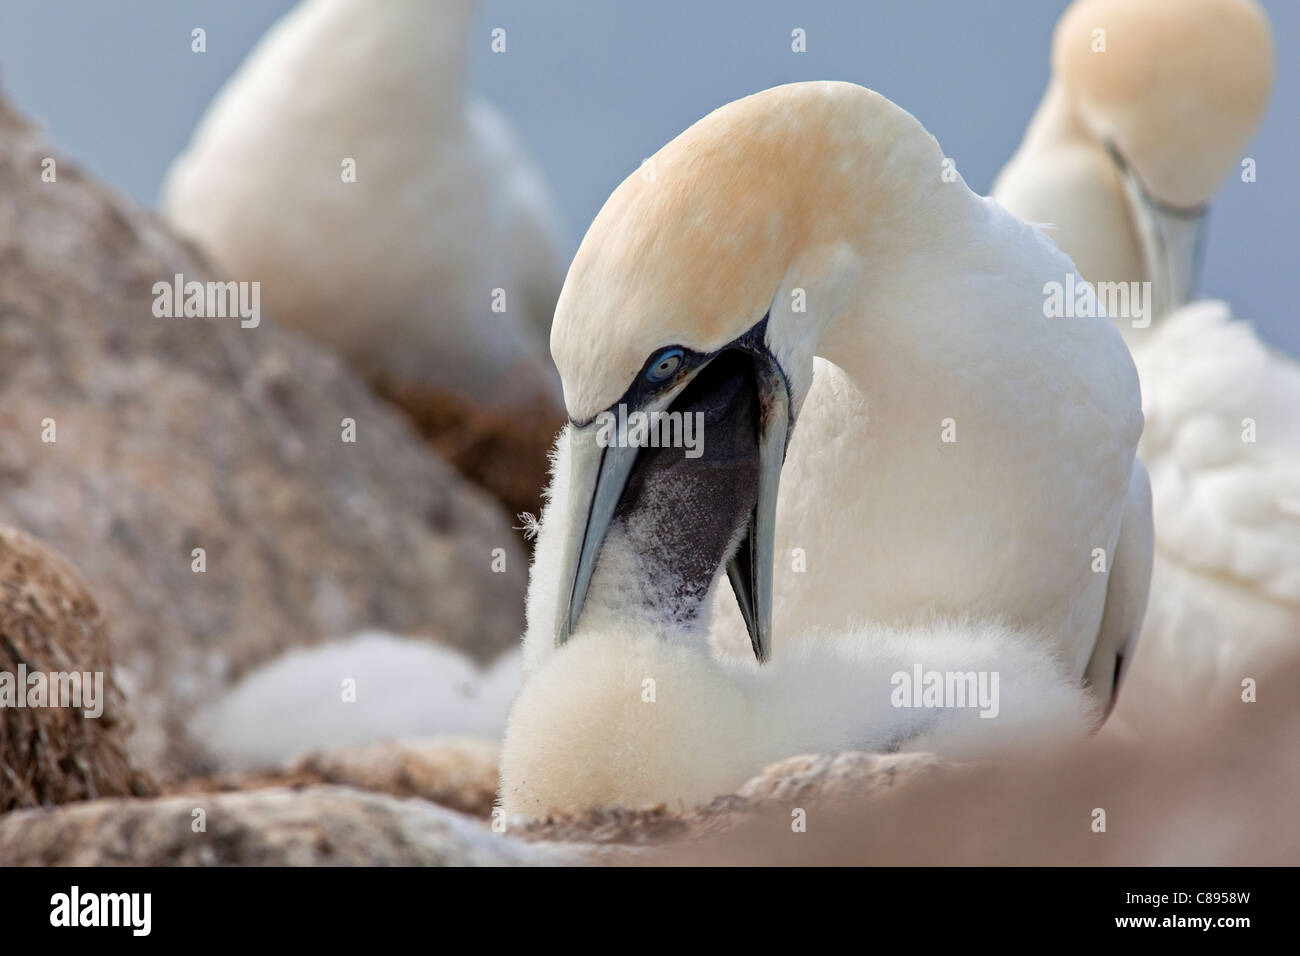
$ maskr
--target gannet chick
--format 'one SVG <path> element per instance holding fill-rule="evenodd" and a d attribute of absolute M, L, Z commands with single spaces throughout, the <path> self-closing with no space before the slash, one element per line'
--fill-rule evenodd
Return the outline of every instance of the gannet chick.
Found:
<path fill-rule="evenodd" d="M 1150 565 L 1150 513 L 1146 475 L 1133 453 L 1142 426 L 1136 375 L 1121 338 L 1107 318 L 1044 318 L 1042 284 L 1074 272 L 1069 260 L 1031 227 L 944 176 L 943 152 L 915 119 L 879 95 L 850 84 L 826 82 L 781 86 L 722 107 L 687 130 L 653 156 L 655 176 L 632 175 L 610 197 L 582 243 L 561 293 L 551 340 L 572 422 L 534 558 L 527 608 L 524 688 L 511 723 L 531 724 L 529 675 L 552 673 L 546 661 L 574 633 L 615 634 L 676 644 L 764 662 L 870 622 L 878 634 L 915 633 L 926 621 L 965 620 L 975 633 L 1005 621 L 1103 706 L 1109 704 L 1142 617 Z M 617 577 L 603 592 L 628 599 L 587 602 L 603 574 Z M 537 734 L 507 732 L 517 751 L 542 744 Z M 659 414 L 652 442 L 629 418 Z M 637 569 L 646 552 L 658 555 L 653 576 Z M 627 547 L 607 547 L 610 533 L 633 536 Z M 675 506 L 637 509 L 645 495 Z M 724 563 L 730 588 L 714 584 Z M 675 459 L 651 452 L 667 443 Z"/>
<path fill-rule="evenodd" d="M 597 807 L 692 806 L 733 791 L 771 762 L 792 754 L 849 750 L 936 752 L 955 760 L 1018 757 L 1089 731 L 1095 725 L 1098 705 L 1055 653 L 1052 643 L 993 622 L 931 621 L 902 630 L 867 623 L 840 633 L 812 634 L 765 665 L 738 657 L 714 658 L 703 625 L 731 540 L 711 532 L 742 524 L 757 487 L 730 485 L 734 472 L 714 461 L 690 462 L 676 450 L 651 451 L 609 529 L 579 627 L 564 646 L 535 667 L 512 708 L 501 761 L 501 803 L 508 813 L 538 816 Z M 964 707 L 914 706 L 911 685 L 918 666 L 924 672 L 960 675 Z M 553 497 L 543 518 L 537 549 L 547 552 L 563 533 L 564 503 Z M 537 562 L 532 587 L 553 589 L 560 585 L 558 564 Z M 714 572 L 706 587 L 695 587 L 681 569 L 711 563 Z M 683 503 L 707 503 L 702 526 L 679 521 Z M 561 476 L 569 466 L 568 432 L 559 441 L 555 471 Z M 525 639 L 533 647 L 552 643 L 550 623 Z"/>
<path fill-rule="evenodd" d="M 262 302 L 277 319 L 331 346 L 412 414 L 436 447 L 473 480 L 488 486 L 512 508 L 532 508 L 545 478 L 546 452 L 563 420 L 557 384 L 545 356 L 545 340 L 564 271 L 556 213 L 545 182 L 504 117 L 487 103 L 465 97 L 463 68 L 472 0 L 390 0 L 306 0 L 273 26 L 214 100 L 164 182 L 159 206 L 171 226 L 198 243 L 230 278 L 261 281 Z"/>
<path fill-rule="evenodd" d="M 481 668 L 460 651 L 416 637 L 405 637 L 377 631 L 363 631 L 343 640 L 293 649 L 252 671 L 192 717 L 189 730 L 209 761 L 222 770 L 271 769 L 309 751 L 345 744 L 363 744 L 408 737 L 463 734 L 498 739 L 503 732 L 509 704 L 520 686 L 520 656 L 517 650 L 502 655 L 488 667 Z"/>
<path fill-rule="evenodd" d="M 1248 324 L 1234 319 L 1225 303 L 1206 301 L 1183 305 L 1194 291 L 1200 223 L 1214 191 L 1237 164 L 1264 111 L 1272 85 L 1274 57 L 1268 20 L 1254 0 L 1127 1 L 1083 0 L 1069 8 L 1053 37 L 1053 79 L 1018 151 L 996 181 L 993 197 L 1019 216 L 1052 224 L 1046 235 L 1073 257 L 1084 277 L 1095 283 L 1151 283 L 1155 300 L 1144 315 L 1116 316 L 1139 370 L 1147 425 L 1138 450 L 1151 475 L 1157 545 L 1150 601 L 1123 716 L 1139 721 L 1162 721 L 1177 707 L 1199 707 L 1207 696 L 1233 699 L 1275 654 L 1300 639 L 1300 419 L 1300 365 L 1265 348 Z M 1105 31 L 1106 53 L 1090 52 L 1096 30 Z"/>

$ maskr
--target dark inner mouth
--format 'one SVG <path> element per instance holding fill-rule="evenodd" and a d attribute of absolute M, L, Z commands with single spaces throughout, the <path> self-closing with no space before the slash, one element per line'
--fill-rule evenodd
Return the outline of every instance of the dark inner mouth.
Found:
<path fill-rule="evenodd" d="M 757 501 L 759 469 L 759 423 L 758 390 L 753 359 L 741 351 L 726 351 L 716 357 L 699 373 L 668 410 L 675 420 L 691 416 L 692 439 L 703 444 L 700 457 L 688 458 L 684 447 L 642 447 L 615 514 L 614 524 L 626 523 L 640 549 L 641 579 L 647 600 L 673 602 L 678 617 L 693 620 L 728 555 L 739 531 L 749 519 Z M 676 420 L 662 434 L 683 435 Z"/>

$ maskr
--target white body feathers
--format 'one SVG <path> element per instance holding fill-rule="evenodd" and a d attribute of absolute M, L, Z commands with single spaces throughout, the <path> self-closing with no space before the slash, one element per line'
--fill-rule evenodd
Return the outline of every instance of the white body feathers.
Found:
<path fill-rule="evenodd" d="M 1276 655 L 1300 643 L 1300 364 L 1270 351 L 1222 302 L 1200 301 L 1139 322 L 1116 317 L 1139 372 L 1146 425 L 1138 451 L 1150 474 L 1154 510 L 1155 558 L 1148 608 L 1120 715 L 1140 722 L 1167 720 L 1170 712 L 1215 698 L 1231 700 Z M 1094 283 L 1149 283 L 1155 277 L 1143 254 L 1138 218 L 1102 138 L 1109 138 L 1140 171 L 1151 194 L 1184 207 L 1207 203 L 1238 158 L 1264 113 L 1274 72 L 1268 19 L 1254 0 L 1143 0 L 1079 0 L 1057 28 L 1053 54 L 1054 77 L 1019 147 L 994 184 L 993 197 L 1020 217 L 1049 226 L 1044 234 L 1073 258 L 1083 276 Z M 1103 56 L 1088 53 L 1091 31 L 1104 26 L 1113 49 Z"/>
<path fill-rule="evenodd" d="M 501 758 L 505 809 L 530 813 L 675 799 L 693 803 L 723 793 L 768 761 L 796 752 L 919 747 L 958 757 L 1003 753 L 1089 729 L 1109 697 L 1116 656 L 1136 635 L 1150 568 L 1148 551 L 1120 563 L 1115 548 L 1127 523 L 1149 542 L 1147 478 L 1133 455 L 1142 425 L 1136 374 L 1121 337 L 1107 319 L 1057 319 L 1044 316 L 1042 284 L 1074 275 L 1072 263 L 1032 228 L 958 183 L 941 183 L 942 152 L 914 119 L 878 95 L 843 83 L 809 84 L 772 89 L 716 111 L 659 151 L 654 185 L 633 176 L 617 189 L 586 236 L 562 294 L 552 341 L 572 418 L 586 419 L 618 397 L 641 358 L 666 341 L 714 349 L 768 314 L 767 343 L 788 377 L 797 418 L 782 474 L 777 510 L 773 662 L 758 668 L 728 584 L 715 577 L 707 635 L 682 626 L 645 581 L 632 524 L 610 528 L 571 644 L 554 648 L 569 500 L 568 431 L 562 434 L 530 579 L 523 688 L 513 710 Z M 996 719 L 893 707 L 889 678 L 918 664 L 931 670 L 997 670 L 1014 703 Z M 1108 654 L 1106 684 L 1088 693 L 1097 649 Z M 698 331 L 699 316 L 715 307 L 731 326 Z M 686 252 L 709 229 L 708 260 Z M 805 243 L 788 251 L 772 244 L 791 235 Z M 794 308 L 794 289 L 806 290 L 807 311 Z M 658 704 L 643 701 L 647 680 L 656 688 Z"/>
<path fill-rule="evenodd" d="M 187 149 L 173 164 L 162 189 L 161 211 L 173 226 L 199 243 L 231 278 L 261 281 L 264 302 L 279 319 L 331 345 L 371 377 L 447 387 L 485 406 L 556 399 L 556 381 L 545 360 L 544 343 L 563 273 L 555 212 L 545 184 L 504 119 L 487 103 L 465 101 L 462 77 L 469 2 L 306 0 L 272 28 L 212 103 Z M 504 296 L 504 311 L 494 310 L 496 289 Z"/>

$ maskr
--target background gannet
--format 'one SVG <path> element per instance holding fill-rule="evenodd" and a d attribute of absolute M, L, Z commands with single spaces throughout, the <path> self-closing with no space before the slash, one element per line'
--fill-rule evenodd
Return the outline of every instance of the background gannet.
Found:
<path fill-rule="evenodd" d="M 1275 72 L 1270 28 L 1262 9 L 1252 0 L 1079 0 L 1068 9 L 1057 26 L 1052 46 L 1052 80 L 1019 148 L 995 182 L 992 197 L 1029 221 L 1051 224 L 1050 237 L 1073 257 L 1081 274 L 1092 281 L 1150 280 L 1161 315 L 1191 298 L 1205 206 L 1236 163 L 1264 115 Z M 1155 332 L 1123 322 L 1119 327 L 1132 345 Z"/>
<path fill-rule="evenodd" d="M 1157 550 L 1150 601 L 1123 715 L 1141 721 L 1165 720 L 1172 705 L 1199 705 L 1207 694 L 1230 700 L 1276 650 L 1297 645 L 1300 629 L 1300 366 L 1270 350 L 1220 302 L 1185 303 L 1194 290 L 1198 233 L 1209 198 L 1237 164 L 1265 109 L 1274 76 L 1271 36 L 1266 16 L 1253 0 L 1144 1 L 1082 0 L 1069 9 L 1054 34 L 1052 82 L 1017 151 L 994 185 L 993 197 L 1020 216 L 1052 225 L 1046 234 L 1073 257 L 1083 275 L 1094 282 L 1151 282 L 1158 300 L 1151 326 L 1117 316 L 1139 371 L 1147 424 L 1138 450 L 1152 477 Z M 1105 29 L 1107 52 L 1091 53 L 1092 31 Z"/>
<path fill-rule="evenodd" d="M 174 228 L 198 242 L 231 277 L 261 281 L 264 301 L 278 319 L 334 347 L 412 414 L 445 457 L 516 510 L 532 507 L 545 478 L 546 453 L 563 419 L 553 373 L 545 361 L 544 344 L 563 273 L 555 213 L 546 184 L 502 115 L 487 103 L 464 98 L 463 71 L 471 0 L 389 0 L 305 0 L 271 29 L 215 99 L 163 183 L 160 209 Z M 344 163 L 355 162 L 355 181 L 345 181 Z"/>
<path fill-rule="evenodd" d="M 1121 659 L 1141 619 L 1150 564 L 1150 514 L 1145 472 L 1133 454 L 1142 423 L 1135 372 L 1122 340 L 1108 319 L 1044 319 L 1043 282 L 1074 274 L 1069 260 L 1028 225 L 944 175 L 943 153 L 915 119 L 879 95 L 847 83 L 805 83 L 775 88 L 717 109 L 656 153 L 654 179 L 633 175 L 613 193 L 582 242 L 560 297 L 551 341 L 572 423 L 561 451 L 530 579 L 523 690 L 512 712 L 502 763 L 504 797 L 538 785 L 549 758 L 570 734 L 609 752 L 654 742 L 628 734 L 623 710 L 584 713 L 582 733 L 571 724 L 570 693 L 594 707 L 611 700 L 598 675 L 660 667 L 687 688 L 695 709 L 672 726 L 697 729 L 703 748 L 727 743 L 699 727 L 725 708 L 724 729 L 746 712 L 744 691 L 725 695 L 704 647 L 712 642 L 724 658 L 828 659 L 833 643 L 798 652 L 791 646 L 871 621 L 880 647 L 936 618 L 963 618 L 969 630 L 1014 655 L 1011 631 L 987 632 L 984 622 L 1005 622 L 1060 667 L 1066 685 L 1089 684 L 1098 703 L 1109 702 Z M 601 443 L 601 414 L 620 407 L 704 415 L 704 456 Z M 854 715 L 831 708 L 830 716 L 861 739 L 869 733 Z M 713 585 L 724 562 L 737 603 Z M 563 804 L 568 797 L 532 794 L 532 807 Z M 661 728 L 663 748 L 695 748 Z M 945 420 L 955 420 L 956 442 L 942 441 Z M 952 629 L 933 629 L 936 654 Z M 774 694 L 793 694 L 773 670 Z M 560 655 L 555 645 L 588 634 Z M 787 560 L 798 547 L 806 563 Z"/>

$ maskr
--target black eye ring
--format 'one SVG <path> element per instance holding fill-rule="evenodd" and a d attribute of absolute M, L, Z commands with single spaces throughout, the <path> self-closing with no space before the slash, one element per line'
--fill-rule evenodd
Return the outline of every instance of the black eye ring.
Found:
<path fill-rule="evenodd" d="M 680 348 L 670 348 L 663 351 L 655 357 L 645 374 L 646 380 L 653 384 L 660 384 L 673 377 L 683 364 L 684 358 L 684 351 Z"/>

